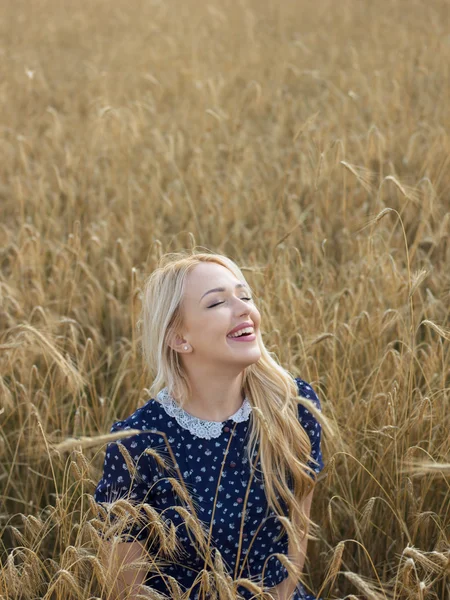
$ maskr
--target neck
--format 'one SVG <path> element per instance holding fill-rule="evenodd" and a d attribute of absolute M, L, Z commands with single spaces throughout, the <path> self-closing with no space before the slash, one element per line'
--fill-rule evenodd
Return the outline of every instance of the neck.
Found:
<path fill-rule="evenodd" d="M 220 422 L 227 420 L 241 408 L 244 400 L 244 395 L 242 389 L 243 372 L 235 376 L 230 376 L 216 375 L 205 378 L 201 380 L 195 380 L 189 379 L 192 390 L 192 397 L 186 400 L 182 407 L 187 412 L 193 416 L 201 419 Z M 181 404 L 175 399 L 179 405 Z"/>

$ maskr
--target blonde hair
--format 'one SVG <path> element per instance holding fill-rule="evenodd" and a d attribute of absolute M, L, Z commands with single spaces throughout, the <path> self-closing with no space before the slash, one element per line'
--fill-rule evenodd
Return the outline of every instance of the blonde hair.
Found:
<path fill-rule="evenodd" d="M 259 329 L 256 336 L 262 355 L 257 362 L 245 368 L 243 379 L 243 391 L 252 405 L 250 435 L 247 447 L 249 464 L 252 465 L 252 459 L 258 440 L 261 466 L 268 505 L 279 516 L 286 517 L 278 499 L 283 501 L 288 508 L 295 538 L 303 539 L 311 526 L 316 527 L 313 521 L 305 515 L 301 501 L 315 487 L 315 481 L 306 473 L 314 470 L 307 465 L 308 461 L 316 462 L 311 456 L 311 445 L 309 437 L 298 418 L 298 403 L 304 404 L 313 415 L 323 422 L 322 413 L 308 400 L 301 397 L 294 376 L 278 364 L 265 347 Z M 239 280 L 246 282 L 244 275 L 236 264 L 224 255 L 193 251 L 189 254 L 183 252 L 166 254 L 161 257 L 159 265 L 146 280 L 142 296 L 142 309 L 139 323 L 142 328 L 142 348 L 146 364 L 154 378 L 149 393 L 153 399 L 162 388 L 167 386 L 169 393 L 178 398 L 181 407 L 190 396 L 191 390 L 178 353 L 170 347 L 168 342 L 173 335 L 182 332 L 181 304 L 187 276 L 194 267 L 202 262 L 212 262 L 223 266 L 231 271 Z M 289 476 L 294 485 L 293 492 L 287 484 Z"/>

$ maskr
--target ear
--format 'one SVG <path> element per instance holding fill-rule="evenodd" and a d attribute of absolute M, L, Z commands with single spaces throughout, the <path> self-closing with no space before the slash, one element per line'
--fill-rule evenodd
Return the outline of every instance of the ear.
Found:
<path fill-rule="evenodd" d="M 183 346 L 187 343 L 184 337 L 177 333 L 175 332 L 170 335 L 169 334 L 168 343 L 169 347 L 178 352 L 180 352 Z"/>

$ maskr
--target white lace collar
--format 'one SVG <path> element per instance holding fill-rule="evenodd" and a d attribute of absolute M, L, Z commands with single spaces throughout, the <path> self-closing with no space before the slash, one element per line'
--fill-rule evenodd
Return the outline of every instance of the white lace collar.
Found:
<path fill-rule="evenodd" d="M 226 421 L 221 422 L 205 420 L 194 416 L 190 414 L 180 407 L 172 396 L 168 392 L 167 386 L 157 394 L 157 399 L 161 404 L 167 414 L 175 419 L 179 425 L 198 437 L 207 439 L 216 438 L 221 435 L 223 426 Z M 242 405 L 228 420 L 236 422 L 242 422 L 248 420 L 252 407 L 246 396 Z"/>

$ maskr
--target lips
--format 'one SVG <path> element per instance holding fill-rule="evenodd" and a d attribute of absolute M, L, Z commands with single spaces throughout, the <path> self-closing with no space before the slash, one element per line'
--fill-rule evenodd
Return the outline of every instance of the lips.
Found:
<path fill-rule="evenodd" d="M 254 327 L 253 323 L 251 322 L 243 322 L 230 331 L 229 331 L 227 335 L 229 335 L 237 332 L 241 329 L 243 329 L 247 327 Z"/>
<path fill-rule="evenodd" d="M 227 336 L 227 340 L 231 342 L 252 342 L 256 340 L 256 335 L 257 334 L 253 333 L 246 336 L 236 337 L 231 337 L 231 338 Z"/>

